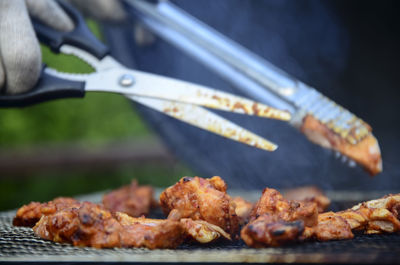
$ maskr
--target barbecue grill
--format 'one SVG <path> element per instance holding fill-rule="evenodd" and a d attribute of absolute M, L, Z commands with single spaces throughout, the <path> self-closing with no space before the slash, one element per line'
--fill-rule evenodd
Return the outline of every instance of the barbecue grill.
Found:
<path fill-rule="evenodd" d="M 31 228 L 15 227 L 11 223 L 16 211 L 0 212 L 0 261 L 37 262 L 47 261 L 56 262 L 231 262 L 294 263 L 395 263 L 399 263 L 400 245 L 400 234 L 372 235 L 356 235 L 353 240 L 322 242 L 311 242 L 275 248 L 253 249 L 246 246 L 242 240 L 232 242 L 220 241 L 216 243 L 207 245 L 193 244 L 184 244 L 173 250 L 150 250 L 142 248 L 129 249 L 125 248 L 103 249 L 97 249 L 85 247 L 74 247 L 68 244 L 61 244 L 43 240 L 35 236 Z M 333 199 L 331 210 L 338 210 L 347 208 L 355 203 L 354 199 L 368 200 L 382 195 L 382 192 L 365 194 L 361 193 L 331 192 L 327 195 Z M 239 195 L 252 200 L 257 199 L 261 192 L 244 192 L 232 191 L 233 196 Z M 82 200 L 99 201 L 103 192 L 78 198 Z M 157 211 L 150 217 L 163 218 L 161 211 Z"/>

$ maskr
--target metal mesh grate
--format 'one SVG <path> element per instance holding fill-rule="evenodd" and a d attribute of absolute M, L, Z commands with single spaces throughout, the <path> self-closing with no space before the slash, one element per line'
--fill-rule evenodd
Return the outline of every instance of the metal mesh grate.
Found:
<path fill-rule="evenodd" d="M 122 248 L 108 249 L 100 249 L 76 247 L 66 244 L 61 244 L 43 240 L 35 236 L 31 228 L 12 226 L 12 219 L 14 212 L 0 213 L 0 261 L 67 261 L 71 262 L 90 261 L 103 262 L 126 261 L 149 262 L 176 262 L 180 261 L 189 262 L 307 262 L 366 263 L 393 263 L 400 262 L 398 257 L 400 252 L 400 234 L 384 235 L 357 235 L 354 240 L 323 242 L 312 242 L 277 248 L 255 249 L 248 248 L 242 241 L 229 242 L 221 242 L 207 245 L 193 244 L 184 244 L 175 250 L 126 249 Z M 340 207 L 343 203 L 335 203 L 335 207 Z M 154 217 L 160 217 L 160 212 L 156 212 Z"/>

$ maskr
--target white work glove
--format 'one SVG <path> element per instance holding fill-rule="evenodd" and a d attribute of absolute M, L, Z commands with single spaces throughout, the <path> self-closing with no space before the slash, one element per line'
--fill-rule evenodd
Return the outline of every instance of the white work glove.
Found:
<path fill-rule="evenodd" d="M 31 89 L 35 84 L 40 76 L 41 66 L 41 53 L 39 44 L 32 26 L 28 12 L 43 23 L 57 30 L 64 31 L 71 31 L 74 27 L 73 22 L 63 10 L 59 7 L 57 3 L 51 0 L 0 0 L 0 88 L 2 93 L 11 94 L 23 93 Z"/>

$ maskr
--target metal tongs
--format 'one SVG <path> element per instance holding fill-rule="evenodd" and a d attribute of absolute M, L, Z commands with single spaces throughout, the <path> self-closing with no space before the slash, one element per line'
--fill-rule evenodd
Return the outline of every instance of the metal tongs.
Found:
<path fill-rule="evenodd" d="M 262 149 L 272 151 L 276 149 L 277 145 L 207 110 L 201 106 L 227 111 L 286 121 L 290 120 L 291 116 L 288 112 L 279 110 L 254 101 L 227 93 L 191 83 L 126 68 L 110 56 L 108 48 L 97 39 L 88 29 L 82 16 L 73 8 L 63 1 L 59 1 L 61 6 L 73 20 L 75 24 L 74 30 L 70 32 L 59 32 L 43 24 L 37 20 L 33 20 L 34 27 L 40 41 L 47 45 L 55 52 L 73 55 L 78 57 L 94 68 L 95 72 L 88 74 L 79 74 L 63 73 L 51 68 L 45 67 L 38 83 L 32 91 L 19 95 L 4 95 L 0 97 L 0 107 L 21 107 L 56 98 L 84 97 L 86 91 L 94 91 L 118 93 L 134 101 L 192 125 L 240 142 Z"/>
<path fill-rule="evenodd" d="M 382 164 L 379 145 L 372 133 L 371 127 L 364 121 L 349 111 L 320 93 L 315 89 L 291 76 L 254 53 L 223 35 L 166 0 L 155 3 L 143 0 L 124 0 L 132 15 L 149 30 L 197 60 L 229 82 L 236 88 L 249 97 L 278 108 L 287 110 L 293 115 L 290 124 L 301 131 L 312 141 L 324 147 L 335 150 L 337 155 L 351 166 L 355 165 L 355 162 L 363 166 L 370 174 L 374 175 L 382 171 Z"/>

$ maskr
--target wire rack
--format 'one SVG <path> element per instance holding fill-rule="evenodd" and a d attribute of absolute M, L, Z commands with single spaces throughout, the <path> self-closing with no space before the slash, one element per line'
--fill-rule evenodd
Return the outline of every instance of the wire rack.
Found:
<path fill-rule="evenodd" d="M 173 250 L 150 250 L 142 248 L 130 249 L 126 248 L 98 249 L 83 247 L 76 247 L 66 244 L 61 244 L 43 240 L 35 236 L 31 228 L 19 227 L 13 227 L 12 221 L 15 211 L 0 213 L 0 261 L 39 262 L 47 261 L 58 262 L 237 262 L 290 263 L 294 262 L 303 263 L 395 263 L 400 263 L 400 234 L 376 235 L 356 235 L 353 240 L 322 242 L 311 242 L 283 247 L 275 248 L 256 249 L 248 248 L 241 240 L 232 242 L 219 242 L 207 245 L 193 244 L 184 244 Z M 80 197 L 80 199 L 98 201 L 101 195 L 97 194 L 93 196 Z M 351 204 L 348 202 L 342 201 L 333 203 L 334 207 L 342 208 L 341 206 Z M 153 217 L 159 217 L 161 213 L 156 212 Z"/>

